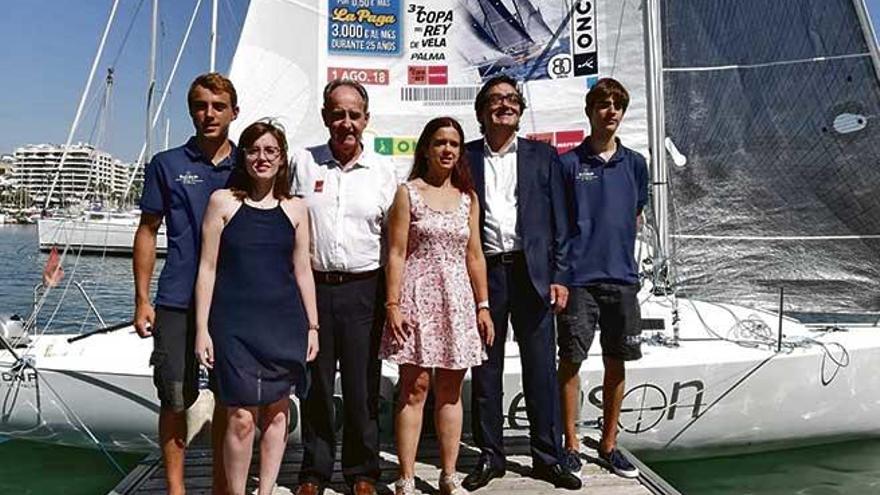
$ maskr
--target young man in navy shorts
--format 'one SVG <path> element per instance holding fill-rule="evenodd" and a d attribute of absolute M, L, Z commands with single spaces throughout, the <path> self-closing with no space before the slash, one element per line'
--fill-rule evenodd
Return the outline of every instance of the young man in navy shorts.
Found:
<path fill-rule="evenodd" d="M 154 380 L 160 404 L 158 429 L 169 494 L 184 494 L 184 455 L 187 435 L 186 411 L 198 397 L 198 363 L 194 352 L 195 326 L 193 292 L 198 269 L 201 240 L 201 224 L 210 196 L 215 190 L 227 187 L 236 161 L 236 148 L 228 138 L 229 125 L 238 115 L 236 90 L 228 79 L 217 73 L 208 73 L 195 78 L 188 92 L 188 107 L 196 133 L 185 145 L 156 154 L 145 169 L 144 188 L 140 202 L 141 218 L 135 237 L 133 263 L 136 305 L 134 321 L 136 330 L 142 338 L 153 336 L 154 349 L 149 362 L 154 367 Z M 223 435 L 226 408 L 215 407 L 212 437 L 214 444 L 214 493 L 226 493 L 224 471 L 222 467 L 222 448 L 216 448 Z M 166 225 L 168 242 L 165 264 L 159 278 L 154 307 L 150 300 L 150 287 L 156 256 L 156 236 L 163 219 Z"/>
<path fill-rule="evenodd" d="M 616 448 L 617 427 L 624 393 L 625 362 L 640 359 L 641 316 L 637 296 L 639 289 L 638 269 L 634 254 L 635 239 L 643 208 L 648 200 L 648 173 L 645 159 L 638 153 L 622 145 L 616 133 L 629 102 L 629 94 L 617 80 L 606 78 L 599 80 L 587 94 L 585 111 L 591 125 L 591 134 L 577 147 L 561 156 L 564 179 L 570 192 L 569 212 L 575 225 L 570 246 L 571 279 L 568 306 L 558 318 L 559 379 L 566 451 L 562 462 L 571 472 L 580 472 L 579 443 L 576 427 L 580 389 L 578 373 L 592 343 L 598 324 L 604 364 L 602 437 L 599 444 L 599 455 L 617 475 L 628 477 L 638 477 L 638 470 Z"/>

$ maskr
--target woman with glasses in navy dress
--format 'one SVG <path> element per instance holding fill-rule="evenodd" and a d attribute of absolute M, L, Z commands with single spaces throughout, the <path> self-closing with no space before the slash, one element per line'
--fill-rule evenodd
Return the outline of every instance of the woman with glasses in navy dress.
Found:
<path fill-rule="evenodd" d="M 233 493 L 245 493 L 255 431 L 257 427 L 261 428 L 259 494 L 272 494 L 286 444 L 289 421 L 289 393 L 304 396 L 307 388 L 306 362 L 314 359 L 318 350 L 318 330 L 314 283 L 310 265 L 308 215 L 304 202 L 290 195 L 286 140 L 282 130 L 270 123 L 256 122 L 243 131 L 239 144 L 241 169 L 235 187 L 215 192 L 211 197 L 203 225 L 203 241 L 196 290 L 197 330 L 195 352 L 200 362 L 212 370 L 217 400 L 227 407 L 228 426 L 224 438 L 222 455 L 229 486 Z"/>

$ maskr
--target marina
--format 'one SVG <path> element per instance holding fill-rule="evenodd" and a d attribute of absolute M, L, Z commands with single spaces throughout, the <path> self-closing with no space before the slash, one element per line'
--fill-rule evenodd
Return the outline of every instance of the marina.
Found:
<path fill-rule="evenodd" d="M 354 24 L 329 36 L 323 17 L 336 0 L 321 0 L 316 10 L 282 0 L 252 0 L 241 10 L 242 31 L 229 73 L 242 93 L 240 126 L 279 111 L 293 145 L 313 143 L 321 133 L 315 97 L 329 71 L 360 71 L 357 57 L 365 54 L 382 83 L 371 84 L 373 145 L 406 141 L 429 112 L 448 111 L 464 122 L 469 137 L 477 136 L 469 105 L 480 78 L 502 71 L 523 80 L 530 104 L 523 136 L 558 143 L 566 132 L 584 136 L 582 109 L 569 105 L 598 77 L 619 77 L 634 93 L 622 139 L 651 160 L 652 208 L 637 243 L 642 359 L 628 366 L 619 440 L 644 475 L 634 482 L 608 474 L 586 450 L 585 492 L 627 495 L 690 493 L 873 493 L 880 490 L 880 468 L 858 457 L 880 458 L 880 381 L 876 380 L 880 351 L 877 184 L 878 128 L 871 123 L 880 103 L 880 58 L 864 1 L 795 1 L 804 16 L 791 16 L 781 3 L 725 11 L 712 3 L 690 6 L 657 0 L 557 2 L 553 0 L 463 0 L 445 25 L 412 27 L 404 10 L 381 25 Z M 127 474 L 110 493 L 164 493 L 163 471 L 156 449 L 156 401 L 149 362 L 151 341 L 137 338 L 129 324 L 132 314 L 131 262 L 110 254 L 129 254 L 138 214 L 128 204 L 116 211 L 1 210 L 0 222 L 37 222 L 38 226 L 0 228 L 0 464 L 16 461 L 10 447 L 26 452 L 31 440 L 62 449 L 109 451 L 107 467 Z M 523 387 L 524 370 L 515 341 L 504 344 L 504 426 L 510 454 L 507 475 L 478 493 L 558 493 L 549 484 L 530 478 Z M 580 424 L 588 430 L 602 420 L 602 354 L 595 344 L 581 372 Z M 398 382 L 397 368 L 387 363 L 382 368 L 380 423 L 384 435 L 382 484 L 394 482 L 397 458 L 389 439 Z M 188 454 L 188 484 L 191 493 L 208 493 L 211 453 L 198 443 Z M 301 456 L 299 421 L 293 423 L 277 493 L 292 493 Z M 417 475 L 422 493 L 437 493 L 437 445 L 427 442 L 419 456 Z M 148 159 L 162 105 L 151 100 L 156 80 L 152 67 L 146 139 L 138 164 Z M 449 66 L 422 72 L 379 57 L 400 52 L 406 60 L 448 60 Z M 57 255 L 68 277 L 56 287 L 46 281 L 44 266 Z M 32 180 L 31 186 L 48 189 L 41 202 L 49 207 L 56 180 L 65 185 L 60 163 L 54 180 Z M 781 474 L 773 483 L 736 485 L 761 476 L 761 462 Z M 477 456 L 467 440 L 458 469 L 467 473 Z M 361 30 L 395 40 L 378 46 L 351 34 Z M 405 175 L 413 156 L 394 147 L 399 175 Z M 464 382 L 465 425 L 470 414 L 470 382 Z M 345 493 L 338 467 L 329 493 Z M 589 53 L 576 41 L 586 34 L 597 37 Z M 791 21 L 790 36 L 777 37 L 780 20 Z M 589 24 L 581 21 L 585 4 L 597 9 Z M 116 464 L 112 456 L 143 456 L 141 461 Z M 299 403 L 291 396 L 292 417 L 299 417 Z M 729 47 L 730 32 L 743 42 Z M 156 5 L 154 1 L 153 44 L 156 39 Z M 125 197 L 137 174 L 125 181 Z"/>

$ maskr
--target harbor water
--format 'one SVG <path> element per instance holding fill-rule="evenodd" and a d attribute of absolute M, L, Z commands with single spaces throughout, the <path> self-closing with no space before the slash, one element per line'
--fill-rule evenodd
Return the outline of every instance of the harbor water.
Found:
<path fill-rule="evenodd" d="M 649 466 L 684 494 L 741 495 L 801 494 L 805 495 L 860 494 L 880 494 L 880 440 L 872 439 L 757 454 L 671 462 L 655 459 Z M 123 477 L 100 451 L 59 447 L 0 437 L 0 493 L 33 494 L 51 493 L 84 494 L 105 493 Z M 108 325 L 128 320 L 132 314 L 133 289 L 130 258 L 92 256 L 77 258 L 74 251 L 69 251 L 64 261 L 65 278 L 40 312 L 39 324 L 50 332 L 73 332 L 94 330 L 99 324 L 72 281 L 81 284 Z M 36 226 L 0 226 L 0 315 L 18 314 L 25 318 L 30 312 L 33 302 L 33 287 L 39 283 L 47 255 L 38 251 Z M 114 460 L 125 470 L 133 468 L 142 455 L 113 453 Z"/>

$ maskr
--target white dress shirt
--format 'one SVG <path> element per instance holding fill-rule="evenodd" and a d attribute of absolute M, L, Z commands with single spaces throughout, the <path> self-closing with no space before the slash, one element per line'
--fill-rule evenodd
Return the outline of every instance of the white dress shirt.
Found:
<path fill-rule="evenodd" d="M 393 162 L 384 156 L 376 154 L 365 148 L 353 166 L 346 170 L 333 156 L 329 145 L 325 144 L 302 150 L 295 150 L 291 157 L 293 193 L 305 199 L 310 214 L 311 254 L 312 268 L 317 271 L 357 273 L 378 269 L 384 264 L 383 231 L 398 183 Z"/>
<path fill-rule="evenodd" d="M 517 175 L 517 139 L 515 136 L 512 141 L 495 153 L 484 139 L 485 198 L 486 206 L 484 230 L 485 250 L 486 254 L 497 254 L 521 249 L 521 240 L 517 233 L 517 199 L 516 195 Z"/>

